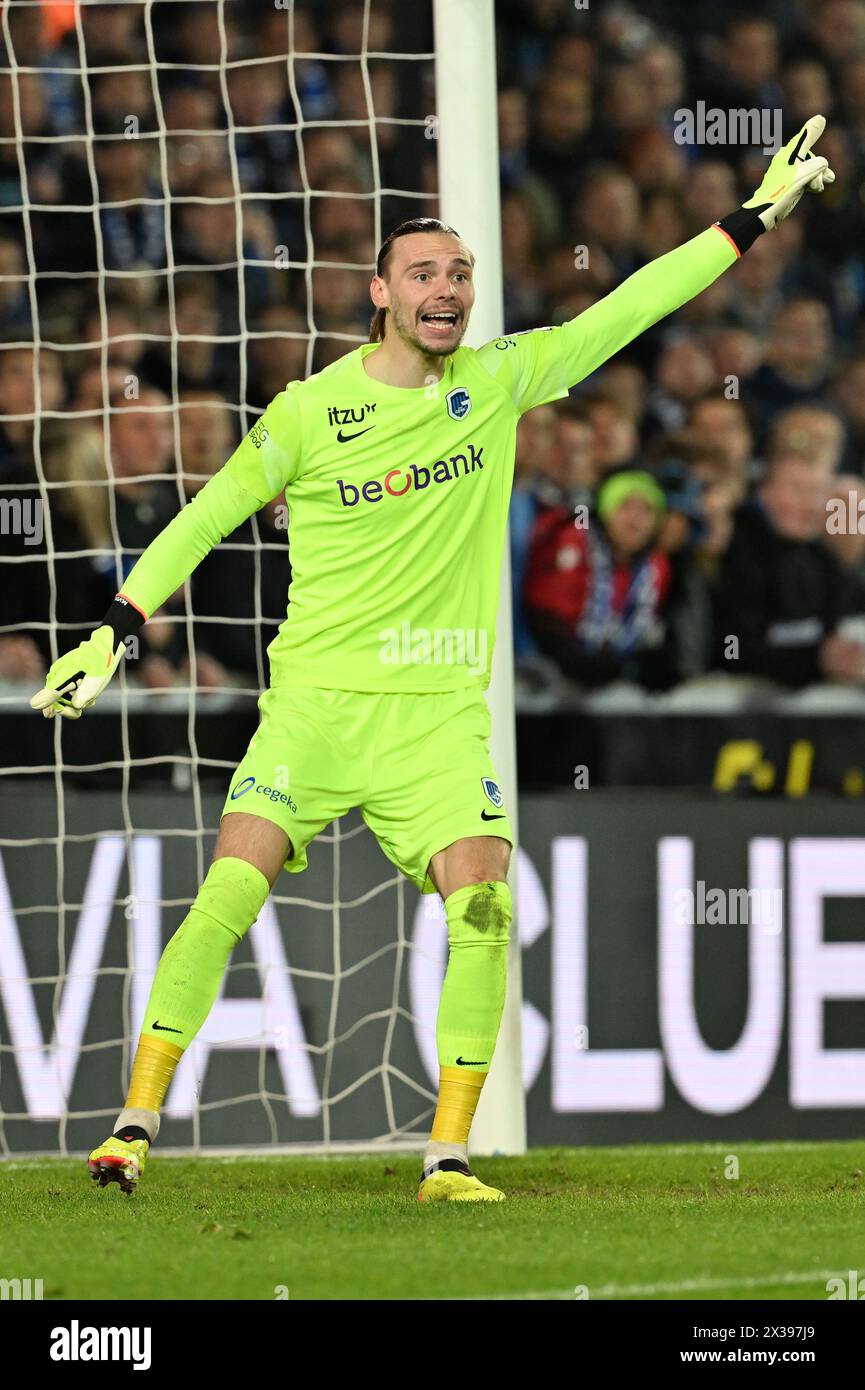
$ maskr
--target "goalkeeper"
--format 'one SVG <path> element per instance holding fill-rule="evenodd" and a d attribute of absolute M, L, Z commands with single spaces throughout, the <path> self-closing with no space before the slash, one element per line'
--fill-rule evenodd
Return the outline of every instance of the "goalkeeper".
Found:
<path fill-rule="evenodd" d="M 228 789 L 212 865 L 185 920 L 166 947 L 154 978 L 127 1095 L 111 1136 L 89 1156 L 92 1177 L 132 1191 L 158 1132 L 160 1107 L 178 1062 L 209 1014 L 233 948 L 255 922 L 282 868 L 293 874 L 306 868 L 308 844 L 325 826 L 357 805 L 390 860 L 424 892 L 438 891 L 446 909 L 449 955 L 436 1023 L 441 1085 L 418 1194 L 422 1201 L 501 1200 L 504 1195 L 472 1174 L 466 1153 L 470 1127 L 495 1047 L 505 996 L 511 901 L 507 878 L 513 833 L 488 752 L 490 720 L 483 692 L 488 683 L 518 420 L 523 411 L 561 397 L 644 330 L 697 295 L 793 209 L 807 188 L 817 193 L 835 176 L 811 149 L 826 123 L 817 115 L 773 159 L 754 198 L 691 240 L 641 269 L 608 296 L 563 326 L 502 337 L 475 351 L 461 346 L 474 299 L 472 254 L 453 229 L 429 218 L 403 223 L 383 242 L 372 283 L 372 341 L 277 396 L 226 464 L 145 550 L 92 638 L 54 663 L 32 705 L 46 716 L 78 718 L 106 687 L 134 633 L 222 538 L 287 487 L 292 573 L 288 614 L 269 650 L 272 683 L 259 699 L 261 722 Z"/>

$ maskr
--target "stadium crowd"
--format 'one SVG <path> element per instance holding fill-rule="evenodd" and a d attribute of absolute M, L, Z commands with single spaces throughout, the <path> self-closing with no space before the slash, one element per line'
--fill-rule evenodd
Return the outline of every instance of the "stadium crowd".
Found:
<path fill-rule="evenodd" d="M 715 670 L 798 686 L 865 677 L 865 458 L 865 5 L 859 0 L 687 5 L 681 0 L 577 7 L 568 0 L 498 0 L 499 125 L 506 332 L 562 322 L 578 314 L 636 270 L 736 208 L 760 181 L 767 156 L 753 135 L 715 144 L 683 140 L 683 110 L 783 112 L 784 139 L 817 110 L 829 120 L 819 147 L 837 173 L 835 186 L 765 237 L 714 285 L 556 403 L 535 409 L 520 423 L 511 523 L 515 650 L 525 688 L 552 675 L 591 689 L 622 679 L 658 691 Z M 432 36 L 428 3 L 296 3 L 292 19 L 295 61 L 287 64 L 289 17 L 281 5 L 188 3 L 95 5 L 8 6 L 0 60 L 0 680 L 38 681 L 55 651 L 75 645 L 99 617 L 141 550 L 217 468 L 284 383 L 319 369 L 367 338 L 376 236 L 411 214 L 437 214 L 433 74 L 428 59 L 360 58 L 365 36 L 369 53 L 430 53 Z M 284 497 L 230 536 L 146 629 L 135 677 L 153 688 L 195 679 L 201 688 L 264 682 L 263 651 L 283 616 L 289 572 Z M 7 520 L 31 498 L 45 502 L 42 534 L 26 535 Z M 376 175 L 384 194 L 378 225 L 372 196 Z"/>

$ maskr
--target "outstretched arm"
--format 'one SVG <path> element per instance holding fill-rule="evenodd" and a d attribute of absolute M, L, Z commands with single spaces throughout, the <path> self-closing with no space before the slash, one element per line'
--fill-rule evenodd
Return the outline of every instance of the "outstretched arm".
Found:
<path fill-rule="evenodd" d="M 651 326 L 699 294 L 742 255 L 764 231 L 769 230 L 791 213 L 807 187 L 818 193 L 835 178 L 825 159 L 810 156 L 811 146 L 825 128 L 825 118 L 816 116 L 772 159 L 760 188 L 746 204 L 686 243 L 646 265 L 601 300 L 562 326 L 504 337 L 482 347 L 477 356 L 489 372 L 502 382 L 520 413 L 545 402 L 565 396 L 569 390 Z"/>
<path fill-rule="evenodd" d="M 299 412 L 295 395 L 288 389 L 275 399 L 227 463 L 145 548 L 99 626 L 84 644 L 58 658 L 47 674 L 44 687 L 30 701 L 48 719 L 58 714 L 75 719 L 93 702 L 109 682 L 123 656 L 125 639 L 138 630 L 161 604 L 185 582 L 200 562 L 221 540 L 284 488 L 296 474 L 300 453 Z"/>

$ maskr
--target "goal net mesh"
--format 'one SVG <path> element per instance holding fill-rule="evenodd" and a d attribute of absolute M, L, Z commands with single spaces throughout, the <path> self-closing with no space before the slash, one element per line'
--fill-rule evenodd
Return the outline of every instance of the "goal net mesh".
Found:
<path fill-rule="evenodd" d="M 3 503 L 0 713 L 20 708 L 46 666 L 92 629 L 144 546 L 222 463 L 284 382 L 311 374 L 367 339 L 369 278 L 383 233 L 408 216 L 437 213 L 431 0 L 343 0 L 340 4 L 217 0 L 53 3 L 5 2 L 0 30 L 0 491 Z M 5 750 L 0 796 L 0 1154 L 84 1151 L 107 1134 L 124 1094 L 154 967 L 207 873 L 226 785 L 255 723 L 255 703 L 267 680 L 266 648 L 283 616 L 290 561 L 290 498 L 279 498 L 233 534 L 149 623 L 98 706 L 78 722 L 38 720 L 26 748 Z M 355 815 L 337 822 L 312 846 L 307 874 L 281 878 L 258 923 L 233 954 L 219 1001 L 179 1068 L 164 1107 L 161 1141 L 170 1147 L 413 1145 L 430 1128 L 435 1067 L 434 1019 L 447 942 L 439 899 L 417 900 Z"/>

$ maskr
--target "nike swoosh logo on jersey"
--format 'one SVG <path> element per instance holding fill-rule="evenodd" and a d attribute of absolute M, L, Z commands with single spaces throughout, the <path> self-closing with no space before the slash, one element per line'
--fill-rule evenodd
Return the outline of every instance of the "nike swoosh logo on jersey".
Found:
<path fill-rule="evenodd" d="M 341 428 L 336 437 L 338 442 L 342 443 L 350 441 L 364 434 L 376 426 L 373 425 L 362 430 L 349 435 L 344 435 Z"/>
<path fill-rule="evenodd" d="M 506 818 L 504 814 L 500 815 L 492 815 L 483 810 L 481 811 L 481 819 L 487 821 Z"/>

